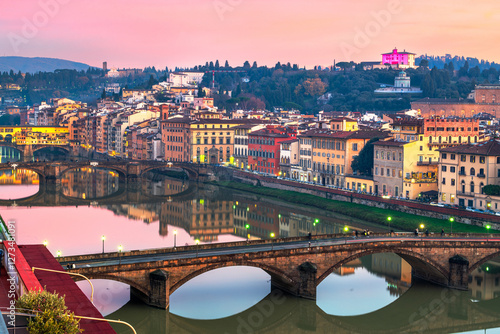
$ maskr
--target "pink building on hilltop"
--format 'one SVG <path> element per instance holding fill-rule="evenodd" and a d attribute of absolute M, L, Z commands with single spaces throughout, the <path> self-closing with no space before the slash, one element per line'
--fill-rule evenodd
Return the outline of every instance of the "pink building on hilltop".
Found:
<path fill-rule="evenodd" d="M 393 67 L 405 69 L 406 68 L 415 68 L 415 54 L 404 51 L 399 53 L 396 48 L 390 53 L 382 54 L 382 63 L 391 65 Z"/>

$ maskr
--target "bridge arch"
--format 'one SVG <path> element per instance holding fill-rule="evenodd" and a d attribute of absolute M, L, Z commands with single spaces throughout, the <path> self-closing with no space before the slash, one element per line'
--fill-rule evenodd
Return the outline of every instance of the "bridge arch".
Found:
<path fill-rule="evenodd" d="M 86 163 L 86 164 L 77 165 L 69 166 L 61 170 L 58 175 L 57 178 L 61 178 L 65 175 L 64 174 L 72 170 L 74 170 L 82 168 L 92 168 L 104 170 L 110 170 L 114 171 L 118 173 L 120 179 L 126 179 L 127 172 L 125 169 L 118 167 L 115 165 L 98 165 L 94 167 L 93 168 L 90 164 Z"/>
<path fill-rule="evenodd" d="M 470 265 L 469 270 L 469 274 L 470 274 L 479 267 L 486 262 L 495 258 L 500 257 L 500 251 L 490 254 L 479 260 L 473 264 Z"/>
<path fill-rule="evenodd" d="M 110 280 L 120 282 L 128 285 L 135 289 L 139 290 L 143 294 L 147 295 L 148 293 L 147 289 L 143 286 L 136 282 L 135 280 L 126 278 L 118 275 L 109 274 L 105 273 L 101 274 L 95 273 L 91 273 L 93 274 L 85 274 L 86 277 L 91 280 L 95 279 L 99 279 Z M 75 281 L 81 281 L 85 279 L 77 276 L 73 277 Z"/>
<path fill-rule="evenodd" d="M 324 273 L 320 275 L 316 281 L 316 287 L 333 272 L 340 267 L 356 259 L 369 255 L 383 253 L 393 253 L 401 257 L 412 266 L 412 271 L 416 273 L 419 276 L 429 276 L 434 277 L 434 281 L 437 283 L 446 285 L 448 277 L 448 270 L 444 268 L 437 262 L 427 257 L 415 252 L 404 249 L 375 249 L 371 249 L 363 250 L 343 259 L 327 269 Z"/>
<path fill-rule="evenodd" d="M 192 279 L 204 273 L 217 269 L 229 267 L 243 266 L 248 267 L 255 267 L 263 270 L 271 276 L 271 281 L 277 279 L 280 281 L 284 281 L 290 284 L 293 282 L 293 279 L 284 272 L 274 267 L 261 263 L 254 262 L 248 261 L 237 261 L 235 262 L 223 262 L 212 265 L 206 266 L 200 269 L 190 273 L 184 276 L 174 283 L 170 288 L 170 294 Z"/>

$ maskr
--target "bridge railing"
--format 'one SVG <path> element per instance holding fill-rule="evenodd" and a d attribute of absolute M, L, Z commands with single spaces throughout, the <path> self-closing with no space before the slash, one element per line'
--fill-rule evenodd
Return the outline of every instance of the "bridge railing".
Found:
<path fill-rule="evenodd" d="M 500 234 L 496 239 L 494 234 L 480 234 L 464 233 L 444 234 L 442 237 L 441 233 L 429 233 L 429 236 L 419 231 L 418 236 L 413 232 L 375 233 L 370 233 L 366 236 L 359 234 L 356 238 L 354 233 L 350 232 L 349 233 L 306 236 L 260 240 L 253 240 L 222 243 L 201 244 L 176 247 L 135 250 L 124 252 L 99 253 L 74 256 L 70 256 L 57 258 L 59 262 L 70 262 L 100 259 L 104 259 L 130 256 L 143 255 L 169 254 L 171 253 L 211 249 L 252 246 L 271 244 L 288 243 L 309 241 L 313 242 L 327 239 L 352 240 L 353 238 L 362 239 L 392 238 L 396 240 L 399 238 L 408 238 L 420 240 L 444 240 L 456 238 L 465 239 L 485 239 L 493 241 L 500 241 Z"/>

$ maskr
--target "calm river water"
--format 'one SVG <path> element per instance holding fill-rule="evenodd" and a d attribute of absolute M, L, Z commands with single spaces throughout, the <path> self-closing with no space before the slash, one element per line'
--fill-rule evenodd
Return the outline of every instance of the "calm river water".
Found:
<path fill-rule="evenodd" d="M 384 253 L 358 259 L 334 272 L 317 287 L 317 301 L 294 298 L 277 290 L 271 291 L 269 275 L 257 268 L 233 267 L 214 270 L 194 278 L 172 294 L 168 311 L 151 308 L 129 298 L 129 286 L 112 281 L 96 280 L 95 305 L 111 319 L 120 319 L 130 322 L 139 333 L 287 333 L 500 333 L 500 261 L 491 261 L 470 276 L 469 291 L 459 292 L 421 282 L 412 282 L 410 266 L 397 255 Z M 0 171 L 0 213 L 6 221 L 14 220 L 17 224 L 17 241 L 21 244 L 39 244 L 47 240 L 49 250 L 54 254 L 68 255 L 116 251 L 119 245 L 128 250 L 193 245 L 198 238 L 202 244 L 251 239 L 270 238 L 272 234 L 283 237 L 327 233 L 342 233 L 347 226 L 350 234 L 354 229 L 380 231 L 384 229 L 349 217 L 211 186 L 191 185 L 188 180 L 170 178 L 162 173 L 152 173 L 142 183 L 126 189 L 113 171 L 89 168 L 67 172 L 59 187 L 39 185 L 37 174 L 24 170 Z M 130 333 L 129 329 L 114 325 L 118 333 Z M 90 288 L 83 282 L 79 282 L 80 287 L 89 294 Z"/>

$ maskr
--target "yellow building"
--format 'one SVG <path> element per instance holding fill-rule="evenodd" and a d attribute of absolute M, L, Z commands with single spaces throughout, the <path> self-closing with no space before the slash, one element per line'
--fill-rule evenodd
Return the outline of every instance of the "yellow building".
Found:
<path fill-rule="evenodd" d="M 224 162 L 232 163 L 234 152 L 234 143 L 235 127 L 247 123 L 247 120 L 229 120 L 205 119 L 190 123 L 190 134 L 189 138 L 191 139 L 190 155 L 193 162 L 207 163 L 216 164 Z"/>
<path fill-rule="evenodd" d="M 61 127 L 25 126 L 0 126 L 0 142 L 4 142 L 13 143 L 19 145 L 69 145 L 69 131 L 67 127 Z"/>
<path fill-rule="evenodd" d="M 300 153 L 300 164 L 302 171 L 295 172 L 295 175 L 306 175 L 306 178 L 300 180 L 310 181 L 325 185 L 334 185 L 338 187 L 345 187 L 346 183 L 345 176 L 353 173 L 351 165 L 353 160 L 360 152 L 364 147 L 367 142 L 373 138 L 385 138 L 387 133 L 376 131 L 333 131 L 329 130 L 315 129 L 302 134 L 298 136 L 300 145 L 299 149 Z"/>
<path fill-rule="evenodd" d="M 412 199 L 416 199 L 420 193 L 430 191 L 437 191 L 437 181 L 436 177 L 437 169 L 437 159 L 423 159 L 428 155 L 435 154 L 424 141 L 414 141 L 410 142 L 400 141 L 391 138 L 387 140 L 381 140 L 374 143 L 374 160 L 373 177 L 375 184 L 375 193 L 383 195 Z"/>
<path fill-rule="evenodd" d="M 347 175 L 345 179 L 346 181 L 346 188 L 356 191 L 364 192 L 369 193 L 374 193 L 375 185 L 375 184 L 372 177 L 364 176 Z"/>
<path fill-rule="evenodd" d="M 347 117 L 338 117 L 340 118 L 335 118 L 331 120 L 330 121 L 330 129 L 336 131 L 358 131 L 358 124 L 357 120 Z"/>
<path fill-rule="evenodd" d="M 483 187 L 487 185 L 500 185 L 500 143 L 494 139 L 486 142 L 475 144 L 469 144 L 452 147 L 444 148 L 440 150 L 441 155 L 439 166 L 439 202 L 442 203 L 485 210 L 500 211 L 500 196 L 489 195 L 484 193 Z"/>

